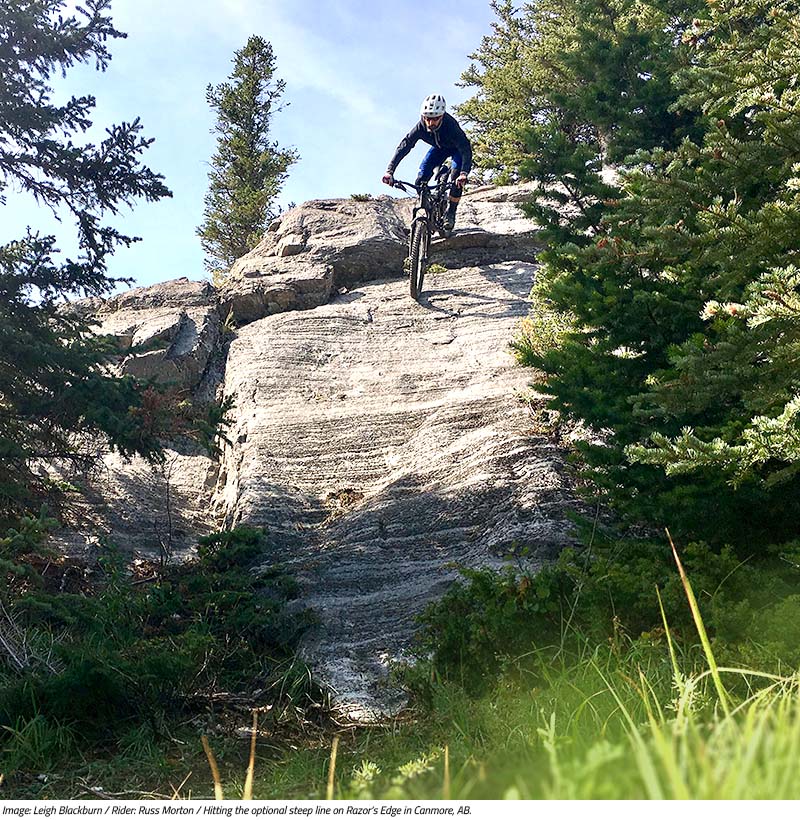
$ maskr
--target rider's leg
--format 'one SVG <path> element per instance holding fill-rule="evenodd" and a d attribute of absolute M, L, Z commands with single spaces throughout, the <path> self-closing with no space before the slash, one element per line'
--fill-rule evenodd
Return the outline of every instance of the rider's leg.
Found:
<path fill-rule="evenodd" d="M 459 152 L 454 152 L 451 154 L 452 160 L 452 169 L 450 177 L 451 181 L 449 203 L 445 217 L 444 226 L 446 230 L 453 230 L 455 224 L 456 212 L 462 193 L 462 189 L 457 185 L 455 181 L 461 172 L 462 158 Z"/>
<path fill-rule="evenodd" d="M 416 182 L 417 185 L 426 183 L 431 179 L 434 169 L 444 161 L 449 155 L 446 149 L 439 148 L 434 146 L 427 153 L 420 166 Z"/>

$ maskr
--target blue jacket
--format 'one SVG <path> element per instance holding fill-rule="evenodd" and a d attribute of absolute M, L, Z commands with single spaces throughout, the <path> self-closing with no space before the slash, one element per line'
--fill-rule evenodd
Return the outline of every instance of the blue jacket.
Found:
<path fill-rule="evenodd" d="M 455 119 L 450 114 L 445 113 L 441 125 L 434 131 L 428 131 L 421 119 L 399 144 L 395 153 L 387 167 L 387 171 L 393 173 L 396 167 L 413 148 L 419 140 L 423 141 L 437 148 L 456 150 L 461 156 L 462 162 L 461 171 L 467 174 L 471 171 L 472 161 L 472 150 L 470 141 Z"/>

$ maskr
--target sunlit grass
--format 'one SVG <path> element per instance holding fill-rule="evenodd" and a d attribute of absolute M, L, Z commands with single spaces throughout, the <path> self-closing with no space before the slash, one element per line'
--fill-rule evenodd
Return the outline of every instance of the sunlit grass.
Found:
<path fill-rule="evenodd" d="M 663 634 L 593 646 L 587 640 L 583 653 L 554 661 L 552 652 L 540 650 L 540 662 L 526 663 L 527 672 L 504 677 L 492 691 L 475 700 L 456 684 L 432 683 L 430 711 L 418 733 L 373 731 L 339 744 L 331 755 L 325 789 L 321 778 L 310 784 L 309 796 L 433 799 L 448 795 L 455 799 L 800 799 L 800 779 L 796 777 L 800 744 L 800 674 L 782 676 L 717 665 L 695 595 L 675 549 L 676 562 L 697 629 L 699 645 L 681 649 L 673 639 L 665 617 Z"/>
<path fill-rule="evenodd" d="M 430 674 L 426 709 L 384 728 L 320 730 L 304 736 L 299 727 L 292 740 L 254 733 L 235 742 L 217 733 L 202 748 L 200 738 L 185 737 L 177 768 L 150 731 L 129 731 L 120 747 L 129 758 L 126 768 L 148 761 L 142 773 L 154 795 L 202 798 L 308 799 L 800 799 L 800 779 L 796 777 L 800 748 L 800 674 L 772 674 L 718 663 L 693 591 L 690 577 L 680 574 L 698 635 L 672 634 L 657 588 L 651 593 L 662 614 L 663 628 L 631 639 L 621 628 L 600 645 L 570 625 L 561 644 L 530 650 L 524 657 L 507 659 L 507 672 L 478 698 L 459 685 Z M 4 763 L 37 771 L 53 770 L 55 754 L 66 741 L 63 727 L 39 719 L 14 725 L 3 753 Z M 82 766 L 81 781 L 109 785 L 121 769 L 118 760 L 104 770 Z M 79 764 L 80 748 L 72 755 Z"/>
<path fill-rule="evenodd" d="M 799 678 L 767 678 L 767 685 L 724 713 L 708 669 L 682 675 L 679 683 L 655 668 L 645 672 L 635 658 L 619 658 L 605 648 L 581 668 L 561 668 L 535 687 L 505 681 L 480 701 L 469 701 L 457 687 L 442 685 L 435 694 L 435 720 L 425 735 L 414 738 L 371 731 L 371 751 L 364 750 L 365 739 L 339 745 L 335 774 L 326 791 L 324 784 L 332 769 L 320 772 L 308 795 L 341 798 L 401 798 L 434 799 L 449 793 L 451 798 L 592 799 L 798 799 L 800 784 L 796 776 L 800 737 Z M 718 669 L 720 675 L 742 675 L 741 670 Z"/>

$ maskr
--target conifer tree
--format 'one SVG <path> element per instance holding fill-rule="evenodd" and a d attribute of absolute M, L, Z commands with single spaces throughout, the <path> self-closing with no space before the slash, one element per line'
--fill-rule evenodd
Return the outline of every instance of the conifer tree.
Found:
<path fill-rule="evenodd" d="M 526 152 L 524 133 L 536 115 L 536 75 L 530 48 L 534 36 L 528 17 L 515 8 L 511 0 L 492 0 L 490 5 L 498 19 L 492 23 L 493 34 L 483 38 L 480 47 L 470 56 L 471 64 L 461 77 L 460 86 L 476 88 L 475 95 L 457 107 L 457 112 L 472 140 L 476 170 L 482 171 L 488 179 L 498 184 L 506 184 L 518 180 L 520 167 Z"/>
<path fill-rule="evenodd" d="M 270 137 L 272 116 L 282 108 L 278 104 L 285 90 L 285 81 L 275 78 L 276 61 L 271 44 L 258 36 L 251 36 L 243 48 L 234 53 L 234 68 L 227 82 L 207 87 L 206 100 L 216 113 L 217 118 L 213 133 L 218 134 L 216 151 L 212 157 L 208 191 L 205 198 L 204 220 L 198 231 L 206 258 L 206 267 L 216 282 L 221 281 L 234 262 L 257 244 L 275 215 L 275 202 L 290 167 L 299 157 L 293 149 L 282 149 Z"/>
<path fill-rule="evenodd" d="M 78 433 L 105 434 L 120 451 L 156 457 L 160 448 L 155 417 L 146 410 L 147 398 L 133 380 L 115 377 L 102 368 L 108 350 L 78 315 L 59 308 L 63 300 L 80 295 L 100 296 L 113 288 L 117 281 L 108 276 L 107 261 L 119 245 L 128 246 L 135 240 L 102 221 L 142 197 L 151 202 L 170 195 L 160 176 L 141 164 L 140 157 L 152 140 L 142 138 L 139 120 L 109 127 L 101 144 L 80 143 L 80 136 L 90 127 L 94 97 L 73 97 L 62 105 L 54 102 L 49 82 L 54 72 L 62 73 L 75 64 L 93 61 L 104 70 L 110 58 L 107 40 L 126 36 L 114 29 L 107 12 L 111 0 L 88 0 L 72 15 L 62 16 L 64 0 L 7 0 L 0 4 L 0 207 L 8 205 L 5 191 L 12 187 L 31 194 L 41 206 L 51 209 L 62 221 L 76 224 L 78 251 L 74 258 L 60 259 L 55 238 L 30 229 L 24 237 L 0 246 L 0 520 L 14 516 L 47 482 L 38 466 L 43 461 L 66 458 L 85 463 L 94 456 L 80 451 L 73 436 Z"/>
<path fill-rule="evenodd" d="M 684 29 L 685 65 L 676 78 L 683 95 L 671 111 L 693 111 L 699 134 L 689 134 L 678 146 L 647 147 L 628 160 L 618 195 L 603 205 L 600 221 L 580 237 L 555 245 L 546 256 L 547 296 L 557 309 L 574 313 L 577 326 L 559 346 L 540 358 L 554 402 L 564 413 L 605 432 L 605 443 L 583 445 L 594 479 L 628 514 L 713 540 L 752 543 L 796 536 L 800 510 L 796 452 L 798 377 L 797 278 L 800 226 L 797 171 L 800 155 L 797 83 L 800 35 L 796 3 L 732 0 L 710 7 Z"/>
<path fill-rule="evenodd" d="M 526 178 L 538 182 L 543 194 L 530 208 L 531 214 L 555 233 L 545 235 L 547 241 L 578 241 L 600 221 L 603 200 L 616 196 L 616 189 L 602 175 L 604 165 L 618 166 L 628 154 L 643 147 L 674 146 L 693 126 L 693 118 L 669 111 L 677 96 L 670 79 L 679 66 L 680 55 L 674 48 L 675 31 L 690 18 L 697 0 L 674 5 L 660 0 L 642 3 L 631 0 L 546 0 L 516 8 L 510 0 L 492 2 L 497 18 L 492 35 L 484 38 L 461 82 L 464 86 L 477 88 L 475 95 L 458 108 L 476 144 L 476 164 L 499 182 Z M 580 210 L 580 219 L 563 220 L 564 208 Z"/>
<path fill-rule="evenodd" d="M 698 66 L 684 77 L 687 87 L 686 98 L 715 119 L 702 147 L 676 157 L 678 163 L 691 162 L 707 205 L 695 218 L 692 265 L 701 257 L 712 283 L 701 313 L 703 332 L 670 352 L 670 367 L 653 379 L 645 401 L 661 412 L 678 416 L 687 426 L 672 440 L 659 431 L 650 436 L 655 447 L 631 446 L 627 452 L 635 461 L 663 466 L 669 475 L 718 472 L 738 488 L 754 481 L 765 482 L 780 505 L 797 492 L 800 469 L 800 273 L 800 86 L 800 21 L 795 3 L 768 4 L 741 0 L 723 10 L 715 8 L 707 19 L 696 21 L 690 36 L 698 49 Z M 720 422 L 698 434 L 696 417 L 719 412 L 724 408 Z M 690 405 L 692 417 L 680 409 Z"/>

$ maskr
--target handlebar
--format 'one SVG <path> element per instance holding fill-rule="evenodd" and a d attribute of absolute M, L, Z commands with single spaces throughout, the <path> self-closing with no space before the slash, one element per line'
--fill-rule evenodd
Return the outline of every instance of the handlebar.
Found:
<path fill-rule="evenodd" d="M 434 177 L 433 184 L 423 185 L 418 186 L 414 183 L 395 179 L 392 186 L 408 193 L 407 187 L 419 194 L 424 187 L 427 187 L 429 191 L 435 191 L 438 187 L 441 174 L 438 174 Z M 449 174 L 449 169 L 447 173 Z"/>
<path fill-rule="evenodd" d="M 423 187 L 427 187 L 429 191 L 435 190 L 436 186 L 434 185 L 423 185 L 417 186 L 415 183 L 403 181 L 395 179 L 392 187 L 400 189 L 407 193 L 408 193 L 407 188 L 412 188 L 417 194 L 421 191 Z"/>

